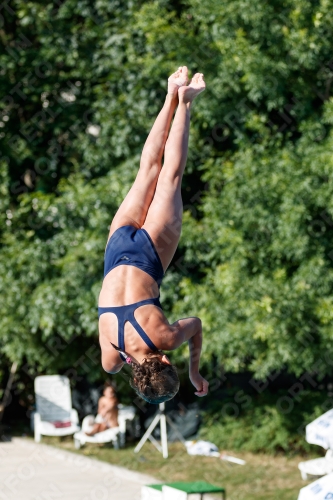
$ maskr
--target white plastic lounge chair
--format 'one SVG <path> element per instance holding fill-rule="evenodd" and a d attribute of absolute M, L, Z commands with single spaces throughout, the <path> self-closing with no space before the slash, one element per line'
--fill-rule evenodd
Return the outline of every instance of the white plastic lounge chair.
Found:
<path fill-rule="evenodd" d="M 307 480 L 315 479 L 317 478 L 333 472 L 333 450 L 329 449 L 324 457 L 301 462 L 297 465 L 301 473 L 302 479 Z"/>
<path fill-rule="evenodd" d="M 87 443 L 107 443 L 112 442 L 115 448 L 118 449 L 119 447 L 119 436 L 120 428 L 118 427 L 110 428 L 104 431 L 96 433 L 92 436 L 88 436 L 85 432 L 93 426 L 95 422 L 95 417 L 92 415 L 88 415 L 83 419 L 82 424 L 82 429 L 74 434 L 74 444 L 76 449 L 79 449 Z"/>
<path fill-rule="evenodd" d="M 35 380 L 36 411 L 34 414 L 34 433 L 36 442 L 41 442 L 41 435 L 54 436 L 63 436 L 73 434 L 79 430 L 78 421 L 78 415 L 76 410 L 72 408 L 70 384 L 68 377 L 57 375 L 52 375 L 48 376 L 38 376 Z"/>
<path fill-rule="evenodd" d="M 115 448 L 117 449 L 125 444 L 126 426 L 126 422 L 134 420 L 135 414 L 135 408 L 131 406 L 127 406 L 119 405 L 118 421 L 119 425 L 118 427 L 108 429 L 91 436 L 86 435 L 85 431 L 91 428 L 95 421 L 95 417 L 93 415 L 89 415 L 84 418 L 82 422 L 82 429 L 74 434 L 74 446 L 78 449 L 88 443 L 107 443 L 112 442 Z"/>
<path fill-rule="evenodd" d="M 311 460 L 299 463 L 298 467 L 301 472 L 301 475 L 304 480 L 317 478 L 333 472 L 333 409 L 331 409 L 306 426 L 306 441 L 311 444 L 316 444 L 328 450 L 325 457 Z"/>
<path fill-rule="evenodd" d="M 333 408 L 322 415 L 306 426 L 306 441 L 312 444 L 316 444 L 326 449 L 333 449 Z"/>
<path fill-rule="evenodd" d="M 328 500 L 333 499 L 333 474 L 325 476 L 301 489 L 299 493 L 298 500 Z"/>

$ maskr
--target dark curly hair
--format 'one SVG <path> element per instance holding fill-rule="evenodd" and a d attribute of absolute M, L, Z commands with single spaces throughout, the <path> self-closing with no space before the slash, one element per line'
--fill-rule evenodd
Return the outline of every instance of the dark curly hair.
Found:
<path fill-rule="evenodd" d="M 176 368 L 172 365 L 166 364 L 161 361 L 161 359 L 154 354 L 150 354 L 145 358 L 141 364 L 132 364 L 132 376 L 130 380 L 131 387 L 135 390 L 138 395 L 148 402 L 154 404 L 158 404 L 171 399 L 175 396 L 179 389 L 179 380 Z"/>

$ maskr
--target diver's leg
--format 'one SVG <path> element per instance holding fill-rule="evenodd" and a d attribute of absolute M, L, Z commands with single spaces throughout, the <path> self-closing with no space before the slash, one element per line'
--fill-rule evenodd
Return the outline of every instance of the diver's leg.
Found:
<path fill-rule="evenodd" d="M 181 231 L 183 207 L 181 193 L 181 183 L 187 157 L 190 122 L 190 109 L 193 98 L 205 89 L 205 85 L 202 74 L 195 74 L 189 86 L 180 87 L 178 92 L 179 98 L 179 105 L 165 147 L 164 164 L 158 179 L 153 200 L 149 208 L 143 228 L 147 230 L 155 245 L 161 259 L 164 270 L 168 267 L 175 252 L 179 241 Z"/>
<path fill-rule="evenodd" d="M 178 103 L 178 90 L 180 86 L 187 83 L 187 69 L 185 66 L 179 68 L 168 80 L 168 93 L 163 107 L 155 121 L 144 146 L 141 157 L 139 170 L 135 182 L 116 213 L 111 225 L 109 238 L 115 230 L 124 225 L 132 225 L 138 228 L 142 226 L 144 222 L 155 191 L 157 180 L 161 170 L 163 153 L 173 115 Z"/>

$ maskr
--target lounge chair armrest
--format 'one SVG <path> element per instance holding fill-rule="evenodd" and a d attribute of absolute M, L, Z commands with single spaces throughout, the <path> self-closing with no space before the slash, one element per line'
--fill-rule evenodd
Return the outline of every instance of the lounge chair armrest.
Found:
<path fill-rule="evenodd" d="M 35 411 L 33 417 L 34 421 L 34 425 L 36 428 L 36 424 L 38 425 L 41 421 L 41 417 L 40 413 L 36 412 Z"/>
<path fill-rule="evenodd" d="M 41 440 L 41 426 L 42 428 L 41 421 L 41 417 L 40 413 L 36 412 L 34 414 L 34 438 L 35 442 L 40 442 Z"/>
<path fill-rule="evenodd" d="M 76 409 L 72 408 L 71 413 L 71 423 L 74 424 L 78 425 L 79 424 L 78 413 Z"/>

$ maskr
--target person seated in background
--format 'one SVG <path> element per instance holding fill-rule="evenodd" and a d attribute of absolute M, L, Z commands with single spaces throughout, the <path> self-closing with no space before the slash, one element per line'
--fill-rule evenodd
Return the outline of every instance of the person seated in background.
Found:
<path fill-rule="evenodd" d="M 110 383 L 106 383 L 104 388 L 103 395 L 98 402 L 98 413 L 93 424 L 90 429 L 85 431 L 88 436 L 92 436 L 109 428 L 118 427 L 118 401 L 114 387 Z"/>

